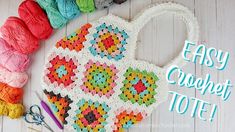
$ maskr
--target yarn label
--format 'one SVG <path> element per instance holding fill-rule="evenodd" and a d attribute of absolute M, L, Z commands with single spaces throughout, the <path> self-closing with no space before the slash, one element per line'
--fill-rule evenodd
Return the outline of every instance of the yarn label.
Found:
<path fill-rule="evenodd" d="M 233 86 L 230 80 L 228 78 L 226 81 L 217 83 L 212 81 L 210 74 L 206 74 L 204 78 L 197 77 L 191 73 L 185 73 L 180 67 L 176 65 L 171 65 L 167 70 L 166 75 L 166 79 L 169 84 L 174 85 L 178 85 L 178 87 L 182 89 L 187 88 L 195 91 L 203 96 L 210 95 L 216 96 L 225 102 L 230 98 L 231 94 L 231 89 Z M 169 94 L 173 96 L 170 102 L 169 111 L 175 111 L 180 114 L 184 114 L 188 113 L 193 118 L 197 117 L 204 121 L 208 121 L 213 122 L 216 115 L 219 110 L 217 105 L 198 98 L 192 97 L 187 96 L 174 91 L 169 91 Z M 229 52 L 225 52 L 212 47 L 208 48 L 204 44 L 197 45 L 189 41 L 185 41 L 185 43 L 182 54 L 184 61 L 189 62 L 200 64 L 207 67 L 217 69 L 215 70 L 221 71 L 225 70 L 227 65 L 229 61 L 230 56 Z"/>

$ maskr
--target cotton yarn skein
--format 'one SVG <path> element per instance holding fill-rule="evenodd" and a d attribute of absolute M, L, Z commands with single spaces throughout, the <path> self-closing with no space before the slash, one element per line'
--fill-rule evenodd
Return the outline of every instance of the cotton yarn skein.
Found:
<path fill-rule="evenodd" d="M 38 39 L 34 36 L 32 34 L 28 29 L 28 28 L 24 22 L 20 19 L 16 17 L 9 17 L 4 24 L 0 29 L 0 35 L 4 40 L 8 42 L 8 44 L 21 53 L 25 54 L 29 54 L 35 51 L 39 48 L 39 43 Z"/>
<path fill-rule="evenodd" d="M 42 9 L 37 3 L 37 2 L 30 0 L 25 0 L 25 1 L 21 3 L 18 9 L 18 13 L 21 19 L 25 22 L 28 27 L 28 28 L 35 37 L 41 40 L 41 39 L 45 39 L 49 38 L 52 33 L 53 29 L 51 26 L 49 21 L 45 13 Z"/>
<path fill-rule="evenodd" d="M 10 71 L 15 72 L 21 72 L 25 71 L 28 67 L 29 63 L 29 59 L 27 55 L 20 53 L 17 51 L 16 51 L 11 47 L 9 45 L 4 39 L 0 38 L 0 65 L 6 68 Z M 7 76 L 6 78 L 8 78 Z"/>
<path fill-rule="evenodd" d="M 80 11 L 77 5 L 75 0 L 56 0 L 58 7 L 58 8 L 60 12 L 64 17 L 68 19 L 72 19 L 80 15 Z"/>
<path fill-rule="evenodd" d="M 15 72 L 11 72 L 3 67 L 1 65 L 0 67 L 0 82 L 8 84 L 8 85 L 13 87 L 17 87 L 21 88 L 22 87 L 27 83 L 28 79 L 28 75 L 25 73 Z"/>
<path fill-rule="evenodd" d="M 20 102 L 23 96 L 23 89 L 21 88 L 17 88 L 6 85 L 8 84 L 2 83 L 0 81 L 0 99 L 8 103 L 12 103 L 15 104 Z"/>
<path fill-rule="evenodd" d="M 56 29 L 59 28 L 63 27 L 67 23 L 67 19 L 61 15 L 57 7 L 57 5 L 55 1 L 56 0 L 37 0 L 37 2 L 41 7 L 43 9 L 46 11 L 47 15 L 48 18 L 52 27 Z"/>
<path fill-rule="evenodd" d="M 13 104 L 5 102 L 1 100 L 0 101 L 0 115 L 4 115 L 10 117 L 11 119 L 15 119 L 21 117 L 23 115 L 24 111 L 24 106 L 21 104 Z"/>
<path fill-rule="evenodd" d="M 113 0 L 94 0 L 95 4 L 95 7 L 98 9 L 102 9 L 107 8 L 113 4 Z"/>
<path fill-rule="evenodd" d="M 95 8 L 94 0 L 76 0 L 76 2 L 79 7 L 80 11 L 86 13 L 92 12 L 96 9 Z"/>

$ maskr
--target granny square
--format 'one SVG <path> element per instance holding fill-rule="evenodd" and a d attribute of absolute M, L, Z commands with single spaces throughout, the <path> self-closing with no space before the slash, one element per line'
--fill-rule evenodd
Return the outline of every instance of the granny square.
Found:
<path fill-rule="evenodd" d="M 109 115 L 108 114 L 110 110 L 110 108 L 107 104 L 103 103 L 98 103 L 100 102 L 96 101 L 82 99 L 77 102 L 77 107 L 76 111 L 73 111 L 77 114 L 75 115 L 77 116 L 73 117 L 74 122 L 72 125 L 76 131 L 98 131 L 105 131 L 104 127 L 108 124 L 107 119 Z"/>
<path fill-rule="evenodd" d="M 126 49 L 127 40 L 129 37 L 125 30 L 121 30 L 117 27 L 111 26 L 113 25 L 108 25 L 105 23 L 103 23 L 95 28 L 96 30 L 96 32 L 92 35 L 94 39 L 90 40 L 91 47 L 90 45 L 89 49 L 90 51 L 94 56 L 98 55 L 102 57 L 106 57 L 111 60 L 112 59 L 116 60 L 117 61 L 123 58 L 124 57 L 123 53 Z"/>
<path fill-rule="evenodd" d="M 125 79 L 123 82 L 123 86 L 121 89 L 122 93 L 119 95 L 120 99 L 121 99 L 126 102 L 127 101 L 131 101 L 132 104 L 137 103 L 140 105 L 144 105 L 148 106 L 156 102 L 156 99 L 153 97 L 157 94 L 156 89 L 157 88 L 156 81 L 158 81 L 158 77 L 152 72 L 148 73 L 146 70 L 142 71 L 141 71 L 138 69 L 136 69 L 128 68 L 126 71 L 125 75 L 124 73 Z"/>
<path fill-rule="evenodd" d="M 49 85 L 54 85 L 54 87 L 59 87 L 67 89 L 70 89 L 76 86 L 75 81 L 77 77 L 76 78 L 76 74 L 78 71 L 78 62 L 76 58 L 71 58 L 68 56 L 63 56 L 60 54 L 52 53 L 52 54 L 46 67 L 48 68 L 45 70 L 45 74 L 44 81 Z"/>
<path fill-rule="evenodd" d="M 114 87 L 116 87 L 117 78 L 118 78 L 116 74 L 117 74 L 118 70 L 114 65 L 110 65 L 110 66 L 105 63 L 103 63 L 103 64 L 97 61 L 98 62 L 94 62 L 91 60 L 89 60 L 87 64 L 85 66 L 86 71 L 84 72 L 84 76 L 82 80 L 83 84 L 81 87 L 82 90 L 86 93 L 90 93 L 93 95 L 97 94 L 101 97 L 102 96 L 106 96 L 108 99 L 114 92 Z"/>

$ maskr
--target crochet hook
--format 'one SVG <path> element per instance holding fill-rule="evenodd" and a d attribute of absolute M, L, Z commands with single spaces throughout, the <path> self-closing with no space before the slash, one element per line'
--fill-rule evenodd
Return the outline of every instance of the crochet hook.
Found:
<path fill-rule="evenodd" d="M 56 117 L 55 116 L 48 105 L 47 104 L 47 103 L 42 100 L 37 92 L 35 92 L 36 95 L 40 101 L 40 103 L 43 108 L 53 120 L 60 129 L 63 129 L 63 127 Z"/>

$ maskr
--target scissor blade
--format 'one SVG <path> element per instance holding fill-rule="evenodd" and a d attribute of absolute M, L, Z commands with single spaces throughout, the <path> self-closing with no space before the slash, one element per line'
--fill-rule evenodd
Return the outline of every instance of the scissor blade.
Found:
<path fill-rule="evenodd" d="M 44 124 L 43 124 L 46 128 L 52 132 L 54 132 L 50 126 L 44 121 Z"/>

